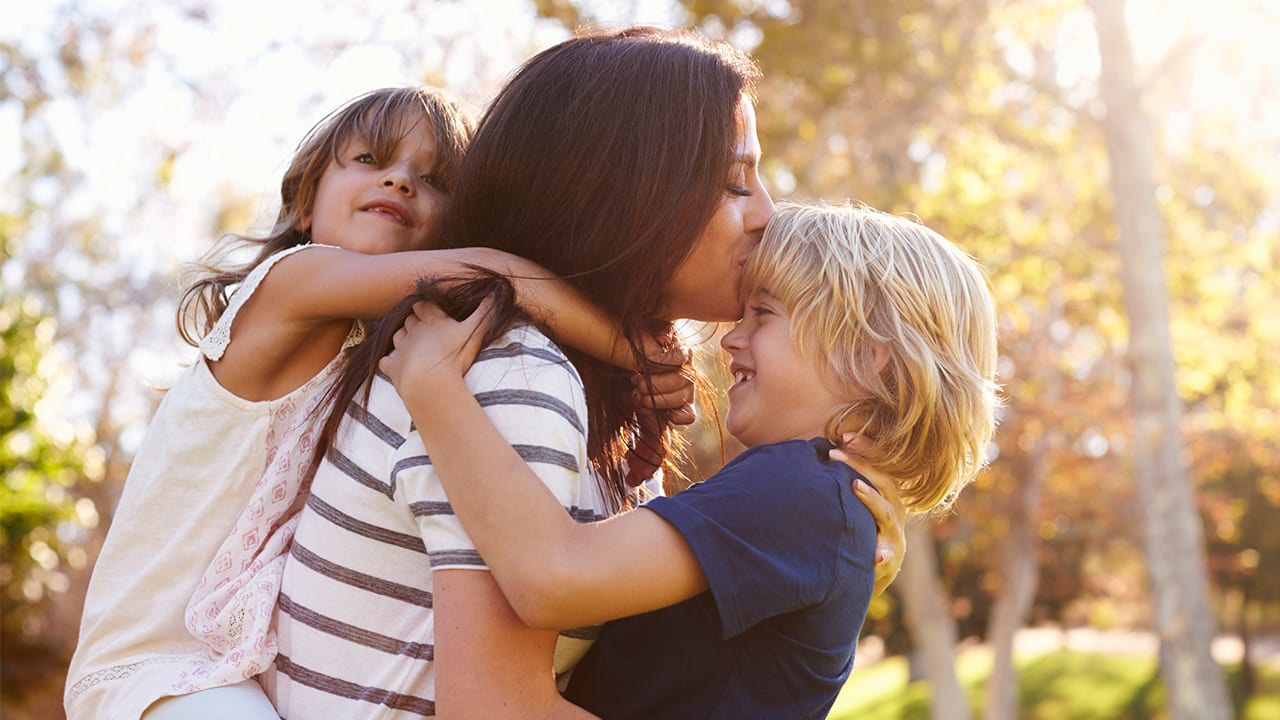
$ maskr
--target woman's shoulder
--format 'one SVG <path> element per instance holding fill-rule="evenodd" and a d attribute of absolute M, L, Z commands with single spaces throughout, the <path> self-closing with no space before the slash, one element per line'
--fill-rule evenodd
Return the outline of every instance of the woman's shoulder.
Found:
<path fill-rule="evenodd" d="M 563 378 L 572 382 L 579 391 L 582 387 L 582 380 L 577 370 L 560 347 L 546 334 L 534 326 L 525 324 L 513 327 L 480 352 L 476 358 L 469 376 L 490 377 L 497 375 L 505 376 L 513 372 L 527 381 Z"/>

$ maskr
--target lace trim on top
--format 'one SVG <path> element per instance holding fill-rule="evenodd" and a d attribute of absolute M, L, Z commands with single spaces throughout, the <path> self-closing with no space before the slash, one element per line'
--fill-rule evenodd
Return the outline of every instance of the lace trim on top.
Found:
<path fill-rule="evenodd" d="M 220 360 L 231 340 L 231 329 L 238 311 L 252 295 L 272 267 L 280 260 L 298 251 L 312 247 L 334 247 L 327 245 L 305 244 L 288 248 L 269 257 L 252 270 L 233 292 L 223 313 L 210 331 L 200 342 L 200 352 L 211 361 Z M 363 322 L 355 321 L 342 346 L 343 350 L 361 343 L 366 336 Z"/>

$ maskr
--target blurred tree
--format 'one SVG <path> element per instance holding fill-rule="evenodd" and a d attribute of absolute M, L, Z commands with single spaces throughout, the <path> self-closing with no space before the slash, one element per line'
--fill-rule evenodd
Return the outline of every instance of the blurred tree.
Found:
<path fill-rule="evenodd" d="M 0 715 L 13 716 L 19 706 L 36 704 L 46 718 L 60 706 L 61 670 L 69 658 L 76 631 L 62 620 L 59 604 L 71 582 L 67 572 L 86 566 L 86 555 L 77 543 L 81 528 L 97 523 L 93 504 L 76 491 L 83 481 L 101 477 L 101 456 L 92 452 L 88 439 L 57 418 L 59 394 L 50 390 L 59 384 L 64 392 L 67 367 L 52 354 L 56 323 L 35 299 L 19 297 L 0 287 L 0 479 L 0 612 L 0 698 Z M 0 268 L 9 259 L 14 233 L 20 226 L 15 217 L 0 214 Z"/>
<path fill-rule="evenodd" d="M 1100 91 L 1105 108 L 1102 124 L 1108 151 L 1115 216 L 1121 252 L 1124 295 L 1129 323 L 1135 430 L 1134 471 L 1137 492 L 1144 510 L 1144 538 L 1155 606 L 1154 624 L 1160 639 L 1160 666 L 1174 720 L 1228 718 L 1233 715 L 1224 675 L 1210 653 L 1217 627 L 1209 604 L 1204 543 L 1195 508 L 1190 477 L 1181 457 L 1182 408 L 1176 383 L 1165 272 L 1165 237 L 1157 202 L 1149 120 L 1142 103 L 1122 1 L 1089 0 L 1096 19 L 1102 65 Z"/>

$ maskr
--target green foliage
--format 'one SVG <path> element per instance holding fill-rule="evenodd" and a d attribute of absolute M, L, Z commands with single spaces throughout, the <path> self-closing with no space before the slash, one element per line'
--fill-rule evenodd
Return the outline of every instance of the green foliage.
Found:
<path fill-rule="evenodd" d="M 1097 717 L 1118 720 L 1155 720 L 1164 717 L 1164 693 L 1155 657 L 1093 654 L 1062 650 L 1019 660 L 1019 718 L 1026 720 L 1092 720 Z M 927 682 L 908 682 L 907 661 L 903 658 L 891 658 L 865 668 L 855 669 L 829 716 L 833 720 L 928 720 L 930 694 Z M 1273 665 L 1263 668 L 1257 695 L 1237 708 L 1241 720 L 1260 720 L 1280 709 L 1280 669 Z M 967 692 L 974 717 L 981 717 L 983 689 L 990 670 L 990 657 L 984 652 L 971 651 L 959 657 L 958 674 Z M 1240 673 L 1239 667 L 1228 668 L 1230 676 Z"/>
<path fill-rule="evenodd" d="M 75 486 L 84 476 L 87 444 L 61 427 L 55 433 L 43 419 L 41 402 L 47 400 L 55 364 L 49 359 L 56 323 L 41 312 L 38 301 L 0 294 L 0 476 L 4 477 L 0 485 L 0 592 L 4 598 L 0 619 L 6 637 L 29 635 L 41 628 L 32 613 L 49 591 L 64 591 L 68 582 L 62 571 L 69 534 L 60 527 L 78 527 L 80 514 L 92 514 L 91 505 L 78 507 Z"/>

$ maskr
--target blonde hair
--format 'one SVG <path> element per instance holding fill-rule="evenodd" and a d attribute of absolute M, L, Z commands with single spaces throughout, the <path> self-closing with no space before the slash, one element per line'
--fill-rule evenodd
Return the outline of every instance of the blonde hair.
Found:
<path fill-rule="evenodd" d="M 899 479 L 904 504 L 915 513 L 947 507 L 984 465 L 999 402 L 995 380 L 997 358 L 995 305 L 983 271 L 974 259 L 935 232 L 917 222 L 851 203 L 802 205 L 782 203 L 744 269 L 744 291 L 765 290 L 786 306 L 792 340 L 802 355 L 814 360 L 847 401 L 827 421 L 827 438 L 838 444 L 840 432 L 859 431 L 873 442 L 865 457 L 875 468 Z"/>
<path fill-rule="evenodd" d="M 436 144 L 436 174 L 445 193 L 449 191 L 475 128 L 469 111 L 440 91 L 432 88 L 393 87 L 374 90 L 350 100 L 317 123 L 300 142 L 281 182 L 281 206 L 272 228 L 264 238 L 229 234 L 198 262 L 188 264 L 186 274 L 194 279 L 186 286 L 177 311 L 178 334 L 193 347 L 212 328 L 227 307 L 229 291 L 265 259 L 287 248 L 311 242 L 310 231 L 299 229 L 304 219 L 311 215 L 319 183 L 330 162 L 343 162 L 339 154 L 348 141 L 357 137 L 368 143 L 376 157 L 387 158 L 404 135 L 406 125 L 420 119 L 429 123 Z M 229 257 L 246 247 L 258 248 L 251 260 L 243 263 L 230 262 Z"/>

